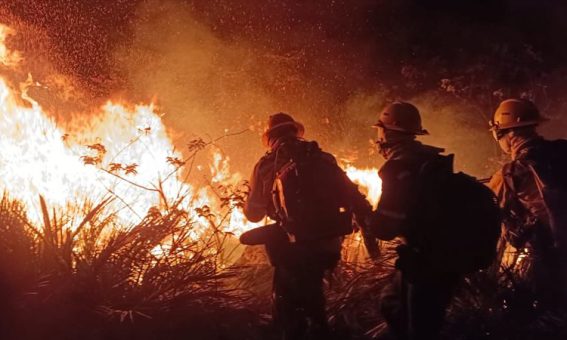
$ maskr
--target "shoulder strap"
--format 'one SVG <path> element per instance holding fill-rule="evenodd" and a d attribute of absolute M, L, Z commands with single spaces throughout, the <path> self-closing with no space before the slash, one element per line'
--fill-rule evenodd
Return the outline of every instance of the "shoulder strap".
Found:
<path fill-rule="evenodd" d="M 516 188 L 513 177 L 514 165 L 514 161 L 507 163 L 503 166 L 502 170 L 503 182 L 505 188 L 505 192 L 509 192 L 516 193 Z"/>
<path fill-rule="evenodd" d="M 515 160 L 504 165 L 503 170 L 503 191 L 504 203 L 503 210 L 512 214 L 521 220 L 532 218 L 531 213 L 521 202 L 518 195 L 516 180 L 516 174 L 518 170 L 518 166 L 521 165 L 525 167 L 529 171 L 525 174 L 532 176 L 538 187 L 539 193 L 543 199 L 543 193 L 539 186 L 542 185 L 541 180 L 533 166 L 530 162 L 526 162 L 519 160 Z"/>
<path fill-rule="evenodd" d="M 507 211 L 518 213 L 518 209 L 523 212 L 525 212 L 525 207 L 519 202 L 517 188 L 514 176 L 517 166 L 517 160 L 514 160 L 505 164 L 502 169 L 503 182 L 503 186 L 504 210 Z"/>
<path fill-rule="evenodd" d="M 280 161 L 281 153 L 287 151 L 288 155 L 290 154 L 290 150 L 285 149 L 289 149 L 290 145 L 287 144 L 289 143 L 285 141 L 280 143 L 279 143 L 275 149 L 271 152 L 275 153 L 273 165 L 272 181 L 276 181 L 275 180 L 279 171 L 281 167 L 278 167 L 279 161 Z M 284 165 L 288 163 L 287 161 Z"/>

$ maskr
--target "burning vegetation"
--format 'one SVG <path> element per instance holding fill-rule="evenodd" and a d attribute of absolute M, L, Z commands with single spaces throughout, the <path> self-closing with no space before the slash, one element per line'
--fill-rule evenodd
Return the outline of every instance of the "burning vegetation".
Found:
<path fill-rule="evenodd" d="M 243 285 L 241 256 L 243 249 L 234 238 L 255 225 L 245 220 L 241 210 L 247 184 L 239 174 L 230 172 L 229 160 L 214 143 L 230 135 L 207 141 L 199 138 L 188 142 L 184 151 L 176 151 L 155 105 L 132 105 L 107 102 L 97 113 L 59 124 L 43 110 L 41 104 L 27 93 L 30 88 L 41 84 L 33 81 L 30 74 L 24 83 L 15 84 L 14 72 L 22 55 L 5 47 L 6 37 L 16 33 L 6 26 L 0 26 L 0 101 L 2 141 L 0 182 L 5 191 L 0 205 L 3 288 L 7 303 L 3 312 L 10 327 L 4 327 L 5 337 L 24 338 L 120 338 L 141 338 L 152 332 L 182 336 L 185 331 L 199 338 L 207 339 L 237 326 L 241 333 L 235 338 L 246 338 L 258 332 L 263 318 L 252 313 L 250 307 L 255 304 Z M 367 183 L 371 198 L 377 199 L 380 191 L 375 169 L 361 170 L 348 165 L 348 173 L 361 184 Z M 208 153 L 209 164 L 198 164 L 196 158 L 199 153 Z M 228 320 L 219 329 L 212 321 L 220 318 Z M 23 326 L 37 321 L 39 327 Z"/>
<path fill-rule="evenodd" d="M 1 337 L 8 339 L 268 339 L 277 337 L 268 322 L 271 269 L 261 249 L 239 245 L 238 236 L 257 225 L 246 220 L 241 209 L 248 190 L 246 179 L 230 165 L 233 152 L 240 170 L 250 164 L 248 143 L 238 139 L 248 131 L 259 132 L 262 117 L 240 113 L 256 105 L 263 109 L 278 106 L 305 112 L 306 123 L 317 128 L 323 142 L 328 142 L 350 179 L 356 183 L 376 208 L 382 187 L 377 171 L 367 160 L 368 138 L 349 148 L 348 139 L 363 134 L 354 130 L 362 116 L 371 114 L 385 99 L 398 96 L 383 87 L 403 80 L 402 94 L 414 97 L 429 110 L 441 102 L 443 108 L 436 113 L 438 141 L 468 151 L 478 147 L 484 155 L 497 159 L 491 146 L 471 142 L 481 133 L 475 124 L 486 119 L 475 111 L 473 124 L 453 108 L 463 106 L 470 114 L 472 101 L 479 100 L 487 108 L 503 91 L 482 98 L 483 83 L 474 77 L 492 61 L 479 60 L 462 74 L 438 79 L 446 70 L 427 74 L 409 60 L 404 60 L 400 72 L 394 72 L 393 62 L 404 51 L 393 51 L 385 65 L 372 66 L 367 54 L 348 82 L 334 73 L 347 73 L 360 54 L 341 54 L 343 59 L 328 57 L 320 63 L 316 45 L 309 51 L 295 48 L 295 40 L 319 41 L 321 33 L 305 29 L 301 36 L 285 37 L 286 30 L 274 29 L 285 46 L 264 50 L 245 44 L 223 45 L 235 39 L 229 25 L 254 14 L 253 4 L 244 5 L 237 14 L 215 2 L 214 11 L 197 1 L 192 10 L 208 18 L 215 28 L 215 36 L 201 23 L 179 21 L 186 7 L 152 1 L 126 9 L 147 19 L 132 30 L 132 43 L 114 52 L 126 77 L 115 83 L 102 61 L 93 61 L 93 72 L 103 74 L 102 80 L 79 68 L 77 79 L 90 79 L 82 86 L 99 98 L 104 97 L 104 105 L 70 104 L 80 91 L 73 80 L 50 70 L 45 85 L 26 69 L 33 57 L 9 48 L 11 39 L 17 39 L 18 32 L 0 23 L 0 186 L 4 191 L 0 204 L 0 255 Z M 500 247 L 505 260 L 503 269 L 496 268 L 468 277 L 451 306 L 445 335 L 451 339 L 557 339 L 565 336 L 565 316 L 553 313 L 540 314 L 518 271 L 524 255 Z M 341 265 L 327 278 L 328 312 L 333 329 L 344 339 L 365 339 L 381 337 L 386 326 L 376 307 L 381 290 L 393 272 L 396 242 L 381 242 L 379 260 L 368 260 L 359 232 L 345 239 Z M 232 110 L 236 100 L 225 93 L 251 92 L 249 101 L 241 105 L 233 123 L 246 129 L 209 128 Z M 386 84 L 363 84 L 359 95 L 337 97 L 336 87 L 352 87 L 365 73 L 384 72 Z M 479 157 L 466 155 L 459 165 L 482 175 L 491 168 Z M 533 88 L 503 89 L 545 99 L 547 91 L 528 79 Z M 177 124 L 216 133 L 215 137 L 188 135 L 170 127 Z M 195 47 L 195 40 L 208 46 L 190 62 L 179 58 Z M 171 92 L 172 65 L 181 71 L 176 76 L 188 86 Z M 266 41 L 266 36 L 255 36 L 247 25 L 238 25 L 240 33 L 252 41 Z M 109 96 L 107 86 L 128 87 L 127 94 Z M 357 15 L 377 15 L 366 2 L 357 9 Z M 428 90 L 432 85 L 455 97 L 446 100 Z M 352 47 L 334 44 L 325 47 L 338 54 Z M 160 98 L 148 104 L 131 104 L 157 94 Z M 341 107 L 314 114 L 316 105 Z M 159 23 L 170 14 L 175 25 L 164 27 Z M 538 61 L 538 56 L 522 50 L 521 57 Z M 176 31 L 185 29 L 194 35 L 187 44 L 185 35 Z M 151 54 L 152 48 L 168 51 L 163 57 Z M 308 77 L 324 80 L 315 84 L 305 84 Z M 267 97 L 266 92 L 281 93 L 281 97 Z M 126 21 L 136 20 L 130 13 L 121 18 Z M 164 114 L 161 103 L 175 114 Z M 270 87 L 262 82 L 274 75 Z M 297 103 L 287 104 L 289 97 L 298 98 Z M 513 64 L 520 77 L 528 76 Z M 70 64 L 80 64 L 74 54 Z M 228 148 L 221 142 L 235 140 Z M 496 79 L 491 86 L 498 87 L 502 82 Z M 219 98 L 203 94 L 219 92 Z M 304 99 L 313 93 L 314 103 Z M 218 18 L 231 17 L 230 24 Z M 415 53 L 425 53 L 416 46 Z"/>

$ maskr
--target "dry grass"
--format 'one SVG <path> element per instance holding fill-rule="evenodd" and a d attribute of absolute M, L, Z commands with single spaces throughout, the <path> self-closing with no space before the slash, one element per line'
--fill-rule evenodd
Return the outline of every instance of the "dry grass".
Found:
<path fill-rule="evenodd" d="M 527 287 L 526 281 L 519 274 L 522 269 L 511 266 L 503 268 L 496 265 L 488 270 L 466 277 L 456 293 L 447 313 L 446 326 L 443 333 L 443 339 L 472 340 L 515 339 L 524 340 L 539 339 L 558 340 L 567 338 L 567 312 L 558 310 L 552 311 L 537 307 L 536 299 Z M 388 282 L 393 271 L 392 262 L 396 255 L 393 250 L 394 244 L 383 244 L 381 257 L 378 261 L 357 263 L 343 262 L 333 276 L 328 290 L 329 315 L 341 339 L 372 339 L 381 338 L 386 332 L 386 325 L 379 312 L 379 296 L 382 289 Z"/>
<path fill-rule="evenodd" d="M 266 263 L 261 248 L 248 248 L 239 262 L 227 268 L 220 266 L 222 249 L 232 237 L 214 226 L 197 242 L 189 236 L 194 225 L 187 213 L 174 203 L 164 212 L 151 211 L 139 224 L 127 228 L 116 225 L 116 220 L 106 207 L 110 200 L 105 200 L 98 204 L 86 204 L 72 216 L 51 212 L 42 199 L 43 225 L 35 226 L 27 219 L 24 207 L 5 196 L 0 200 L 0 265 L 1 325 L 2 339 L 276 339 L 269 325 L 271 267 Z M 445 335 L 447 339 L 563 339 L 566 335 L 565 315 L 547 312 L 541 313 L 529 307 L 534 302 L 512 270 L 482 273 L 467 278 L 450 307 Z M 385 326 L 378 309 L 380 291 L 389 280 L 395 255 L 391 245 L 382 246 L 382 257 L 376 261 L 361 261 L 360 250 L 353 250 L 351 244 L 343 262 L 327 279 L 328 313 L 331 324 L 341 339 L 374 339 L 384 334 Z M 76 216 L 83 216 L 80 221 L 75 221 Z"/>
<path fill-rule="evenodd" d="M 166 213 L 149 213 L 140 223 L 129 228 L 117 226 L 113 215 L 106 210 L 108 199 L 96 205 L 84 204 L 83 219 L 76 228 L 71 229 L 73 217 L 60 218 L 55 212 L 51 213 L 42 198 L 43 226 L 35 226 L 27 219 L 23 206 L 4 197 L 0 202 L 0 266 L 3 301 L 4 338 L 33 339 L 123 339 L 186 338 L 190 334 L 192 339 L 242 339 L 251 337 L 258 329 L 254 325 L 260 321 L 249 309 L 252 305 L 245 292 L 228 285 L 229 279 L 235 277 L 238 268 L 220 269 L 218 247 L 228 235 L 220 235 L 220 231 L 212 230 L 196 242 L 189 236 L 193 226 L 188 214 L 173 203 Z"/>
<path fill-rule="evenodd" d="M 204 339 L 277 339 L 269 324 L 272 271 L 260 246 L 247 248 L 240 259 L 234 263 L 236 238 L 222 229 L 232 209 L 241 206 L 246 193 L 244 186 L 228 186 L 213 188 L 221 204 L 218 212 L 206 206 L 196 207 L 190 212 L 181 208 L 182 196 L 169 201 L 159 184 L 147 190 L 157 191 L 162 200 L 162 208 L 151 208 L 139 223 L 125 227 L 109 208 L 112 200 L 121 198 L 112 193 L 108 198 L 96 203 L 89 202 L 60 211 L 50 209 L 43 199 L 39 198 L 44 223 L 36 225 L 27 218 L 25 208 L 5 194 L 0 201 L 0 339 Z M 467 278 L 450 307 L 445 335 L 448 339 L 567 339 L 565 314 L 536 312 L 531 307 L 534 301 L 512 269 L 501 271 L 496 269 Z M 374 339 L 383 335 L 386 327 L 378 309 L 380 293 L 394 271 L 395 244 L 382 244 L 381 257 L 373 262 L 367 259 L 359 239 L 351 237 L 345 241 L 343 261 L 327 279 L 328 315 L 339 339 Z M 190 156 L 185 160 L 168 159 L 176 168 L 165 180 L 187 165 L 190 171 L 195 155 L 212 142 L 197 140 L 189 144 Z M 208 221 L 209 227 L 197 240 L 191 236 L 196 227 L 195 214 Z"/>

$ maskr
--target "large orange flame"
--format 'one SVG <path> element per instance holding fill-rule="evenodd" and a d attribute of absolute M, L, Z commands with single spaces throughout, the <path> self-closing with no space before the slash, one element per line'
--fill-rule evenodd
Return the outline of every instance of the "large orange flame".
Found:
<path fill-rule="evenodd" d="M 31 77 L 17 90 L 11 87 L 6 77 L 0 77 L 0 188 L 25 204 L 32 219 L 39 220 L 38 196 L 42 195 L 50 206 L 63 207 L 87 199 L 95 202 L 109 195 L 116 197 L 112 208 L 123 221 L 134 224 L 146 215 L 149 209 L 161 204 L 164 196 L 172 198 L 184 196 L 184 208 L 198 207 L 207 204 L 213 212 L 221 204 L 213 191 L 207 186 L 197 187 L 183 181 L 175 165 L 166 159 L 183 159 L 183 155 L 175 150 L 161 118 L 153 104 L 132 106 L 109 102 L 94 115 L 87 115 L 64 126 L 59 126 L 45 113 L 40 104 L 27 95 L 27 88 L 33 83 Z M 364 188 L 373 204 L 377 202 L 380 192 L 380 182 L 375 169 L 360 170 L 348 165 L 346 169 L 348 175 Z M 210 176 L 212 184 L 234 184 L 242 178 L 239 173 L 230 173 L 229 159 L 217 152 L 210 167 Z M 14 33 L 7 27 L 0 24 L 0 71 L 6 75 L 21 59 L 19 53 L 10 51 L 4 43 L 7 35 Z M 240 209 L 233 209 L 224 229 L 237 235 L 256 225 L 246 221 Z M 208 226 L 208 221 L 202 217 L 193 216 L 204 229 Z"/>

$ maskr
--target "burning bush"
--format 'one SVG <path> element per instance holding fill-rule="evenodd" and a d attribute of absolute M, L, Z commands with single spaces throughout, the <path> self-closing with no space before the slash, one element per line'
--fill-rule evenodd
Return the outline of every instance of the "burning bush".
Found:
<path fill-rule="evenodd" d="M 2 292 L 4 296 L 5 336 L 16 338 L 106 338 L 154 338 L 158 335 L 170 338 L 191 336 L 196 339 L 210 339 L 224 334 L 225 338 L 246 338 L 255 330 L 250 326 L 259 323 L 258 318 L 246 311 L 246 294 L 229 286 L 228 279 L 235 277 L 237 268 L 221 268 L 219 261 L 219 239 L 224 237 L 220 232 L 212 230 L 198 240 L 192 239 L 193 222 L 187 218 L 188 213 L 175 204 L 166 213 L 160 214 L 150 212 L 141 222 L 131 227 L 117 226 L 115 215 L 107 209 L 110 199 L 96 205 L 88 204 L 83 205 L 85 216 L 76 229 L 70 228 L 73 216 L 51 212 L 41 197 L 44 225 L 36 226 L 30 222 L 21 204 L 4 196 L 0 204 L 0 271 L 2 275 Z M 228 337 L 229 331 L 240 330 Z"/>

